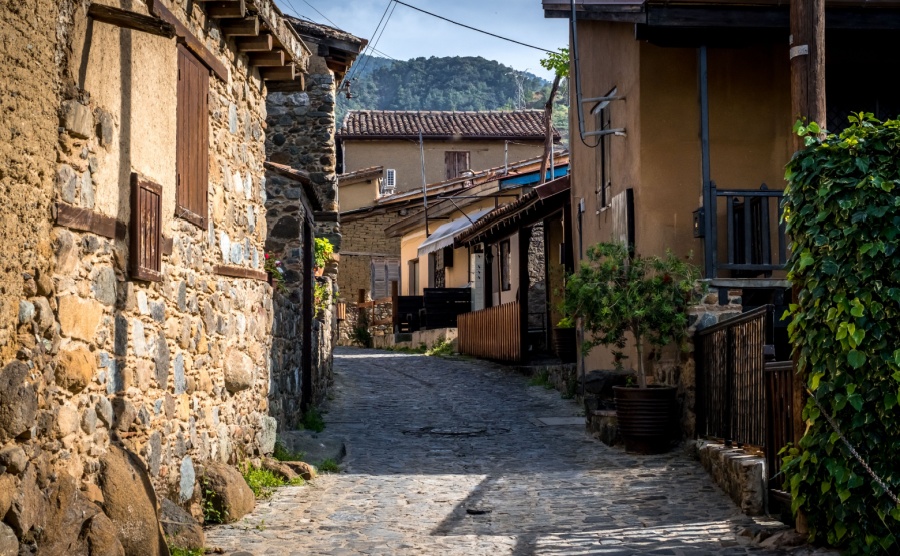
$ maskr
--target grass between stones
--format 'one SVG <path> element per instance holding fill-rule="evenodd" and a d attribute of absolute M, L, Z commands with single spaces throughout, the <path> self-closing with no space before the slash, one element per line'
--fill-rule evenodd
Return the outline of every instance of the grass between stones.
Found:
<path fill-rule="evenodd" d="M 181 548 L 170 546 L 169 548 L 171 556 L 202 556 L 206 554 L 206 550 L 202 548 L 200 549 L 189 549 Z"/>
<path fill-rule="evenodd" d="M 258 468 L 248 463 L 241 472 L 249 487 L 257 498 L 266 498 L 270 497 L 276 488 L 284 486 L 299 486 L 306 483 L 302 478 L 298 478 L 288 481 L 281 477 L 266 469 Z"/>
<path fill-rule="evenodd" d="M 299 424 L 298 428 L 309 430 L 319 433 L 325 429 L 325 423 L 321 412 L 316 407 L 310 407 L 303 415 Z"/>
<path fill-rule="evenodd" d="M 528 383 L 529 386 L 542 386 L 547 390 L 554 389 L 554 385 L 550 382 L 550 378 L 549 371 L 544 370 L 532 376 Z"/>
<path fill-rule="evenodd" d="M 277 441 L 274 450 L 273 455 L 274 459 L 284 462 L 285 461 L 303 461 L 304 456 L 304 452 L 295 452 L 286 447 L 281 441 Z"/>
<path fill-rule="evenodd" d="M 320 472 L 325 473 L 335 473 L 339 471 L 339 465 L 334 460 L 329 458 L 320 463 L 317 467 Z"/>

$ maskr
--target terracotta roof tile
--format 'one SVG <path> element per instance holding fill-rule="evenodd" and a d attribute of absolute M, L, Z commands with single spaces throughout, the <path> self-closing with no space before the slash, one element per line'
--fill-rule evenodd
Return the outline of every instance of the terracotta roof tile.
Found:
<path fill-rule="evenodd" d="M 397 111 L 375 110 L 355 110 L 348 113 L 337 135 L 342 138 L 383 138 L 400 137 L 407 138 L 418 137 L 420 130 L 425 138 L 443 138 L 518 139 L 541 139 L 544 135 L 543 110 L 535 110 L 459 112 L 453 111 Z M 559 133 L 554 128 L 554 138 L 559 139 Z"/>

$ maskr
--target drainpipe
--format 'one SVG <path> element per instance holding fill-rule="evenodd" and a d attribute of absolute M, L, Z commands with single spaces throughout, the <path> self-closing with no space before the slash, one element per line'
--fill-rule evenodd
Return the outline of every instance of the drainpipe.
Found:
<path fill-rule="evenodd" d="M 705 278 L 710 279 L 715 277 L 716 268 L 716 244 L 714 220 L 717 216 L 717 202 L 712 190 L 710 160 L 709 102 L 708 91 L 708 59 L 707 45 L 699 48 L 699 80 L 701 129 L 702 197 L 705 216 L 704 235 L 704 248 Z"/>

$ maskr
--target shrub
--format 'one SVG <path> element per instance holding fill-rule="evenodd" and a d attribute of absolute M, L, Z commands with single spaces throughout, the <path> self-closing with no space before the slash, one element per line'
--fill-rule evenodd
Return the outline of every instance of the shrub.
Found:
<path fill-rule="evenodd" d="M 327 238 L 315 238 L 314 255 L 314 265 L 315 267 L 324 269 L 328 262 L 332 259 L 332 255 L 334 250 L 333 246 Z"/>
<path fill-rule="evenodd" d="M 323 473 L 335 473 L 339 471 L 339 467 L 337 463 L 332 459 L 326 459 L 317 466 L 318 470 Z"/>
<path fill-rule="evenodd" d="M 300 428 L 317 432 L 322 432 L 325 428 L 324 420 L 320 411 L 316 407 L 311 407 L 303 413 L 300 424 Z"/>
<path fill-rule="evenodd" d="M 373 345 L 373 336 L 369 330 L 370 322 L 368 311 L 363 308 L 359 308 L 357 312 L 357 320 L 351 331 L 350 337 L 353 342 L 365 348 L 371 348 Z"/>
<path fill-rule="evenodd" d="M 452 343 L 441 336 L 435 343 L 431 349 L 426 349 L 423 353 L 427 356 L 448 356 L 453 354 Z"/>
<path fill-rule="evenodd" d="M 286 447 L 281 441 L 277 441 L 273 453 L 273 458 L 279 461 L 302 461 L 304 456 L 304 452 L 295 452 Z"/>
<path fill-rule="evenodd" d="M 638 379 L 640 388 L 647 387 L 643 357 L 646 344 L 661 347 L 684 338 L 687 325 L 687 308 L 698 272 L 696 268 L 669 253 L 664 257 L 651 257 L 631 256 L 626 246 L 616 243 L 599 243 L 588 248 L 587 258 L 567 282 L 564 305 L 565 313 L 581 319 L 584 330 L 591 335 L 584 343 L 582 349 L 585 354 L 598 345 L 624 347 L 627 333 L 633 334 L 638 355 Z M 621 353 L 616 353 L 617 360 L 622 358 Z"/>
<path fill-rule="evenodd" d="M 792 494 L 794 511 L 802 509 L 807 518 L 812 540 L 841 547 L 849 554 L 900 554 L 900 543 L 891 531 L 900 531 L 900 508 L 885 491 L 886 486 L 895 493 L 900 489 L 897 455 L 900 451 L 900 408 L 897 404 L 900 381 L 900 256 L 900 189 L 900 121 L 879 122 L 870 113 L 850 117 L 851 126 L 839 134 L 823 135 L 817 124 L 797 125 L 794 130 L 805 138 L 806 148 L 795 154 L 786 169 L 785 221 L 793 243 L 788 275 L 798 291 L 796 303 L 790 307 L 791 322 L 788 328 L 801 374 L 810 394 L 802 414 L 807 426 L 806 433 L 788 453 L 784 470 Z M 881 485 L 852 454 L 851 445 L 885 483 Z"/>

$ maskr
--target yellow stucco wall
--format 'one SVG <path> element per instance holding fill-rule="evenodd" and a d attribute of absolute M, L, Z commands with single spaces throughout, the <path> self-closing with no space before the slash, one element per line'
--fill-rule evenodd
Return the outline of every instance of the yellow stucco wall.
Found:
<path fill-rule="evenodd" d="M 344 173 L 375 166 L 384 166 L 385 170 L 394 168 L 397 172 L 397 192 L 422 188 L 421 156 L 418 142 L 413 140 L 344 140 L 342 144 L 344 153 Z M 438 183 L 446 180 L 445 151 L 470 151 L 470 167 L 476 171 L 504 165 L 504 141 L 426 141 L 424 142 L 426 178 L 428 184 Z M 509 144 L 509 163 L 539 157 L 543 151 L 543 144 L 540 140 L 524 146 L 522 141 Z M 342 205 L 340 210 L 348 210 Z"/>
<path fill-rule="evenodd" d="M 372 205 L 373 201 L 379 197 L 380 183 L 380 178 L 369 180 L 339 186 L 339 207 L 342 212 Z"/>
<path fill-rule="evenodd" d="M 693 263 L 703 266 L 703 242 L 692 237 L 692 211 L 700 206 L 702 190 L 698 68 L 699 52 L 692 48 L 665 48 L 634 40 L 632 25 L 586 21 L 579 23 L 579 53 L 583 96 L 604 96 L 614 85 L 626 100 L 611 103 L 612 128 L 626 127 L 627 137 L 612 137 L 612 196 L 632 187 L 634 191 L 636 252 L 645 255 L 662 255 L 668 249 L 683 257 L 693 256 Z M 762 45 L 737 49 L 708 49 L 711 150 L 711 177 L 721 189 L 753 189 L 765 182 L 772 189 L 783 189 L 783 168 L 791 154 L 789 65 L 786 45 Z M 595 150 L 587 147 L 575 136 L 572 141 L 573 242 L 576 264 L 588 245 L 612 239 L 612 210 L 600 210 L 597 199 L 598 169 Z M 596 348 L 586 360 L 586 369 L 611 367 L 612 359 L 602 348 Z M 581 198 L 586 201 L 581 230 L 583 241 L 578 242 L 577 207 Z M 724 229 L 725 209 L 723 201 L 719 210 L 720 229 Z M 595 129 L 586 104 L 586 130 Z M 577 112 L 572 110 L 571 129 L 578 130 Z M 724 254 L 724 241 L 719 242 L 720 257 Z M 595 144 L 597 139 L 587 138 L 588 144 Z"/>

